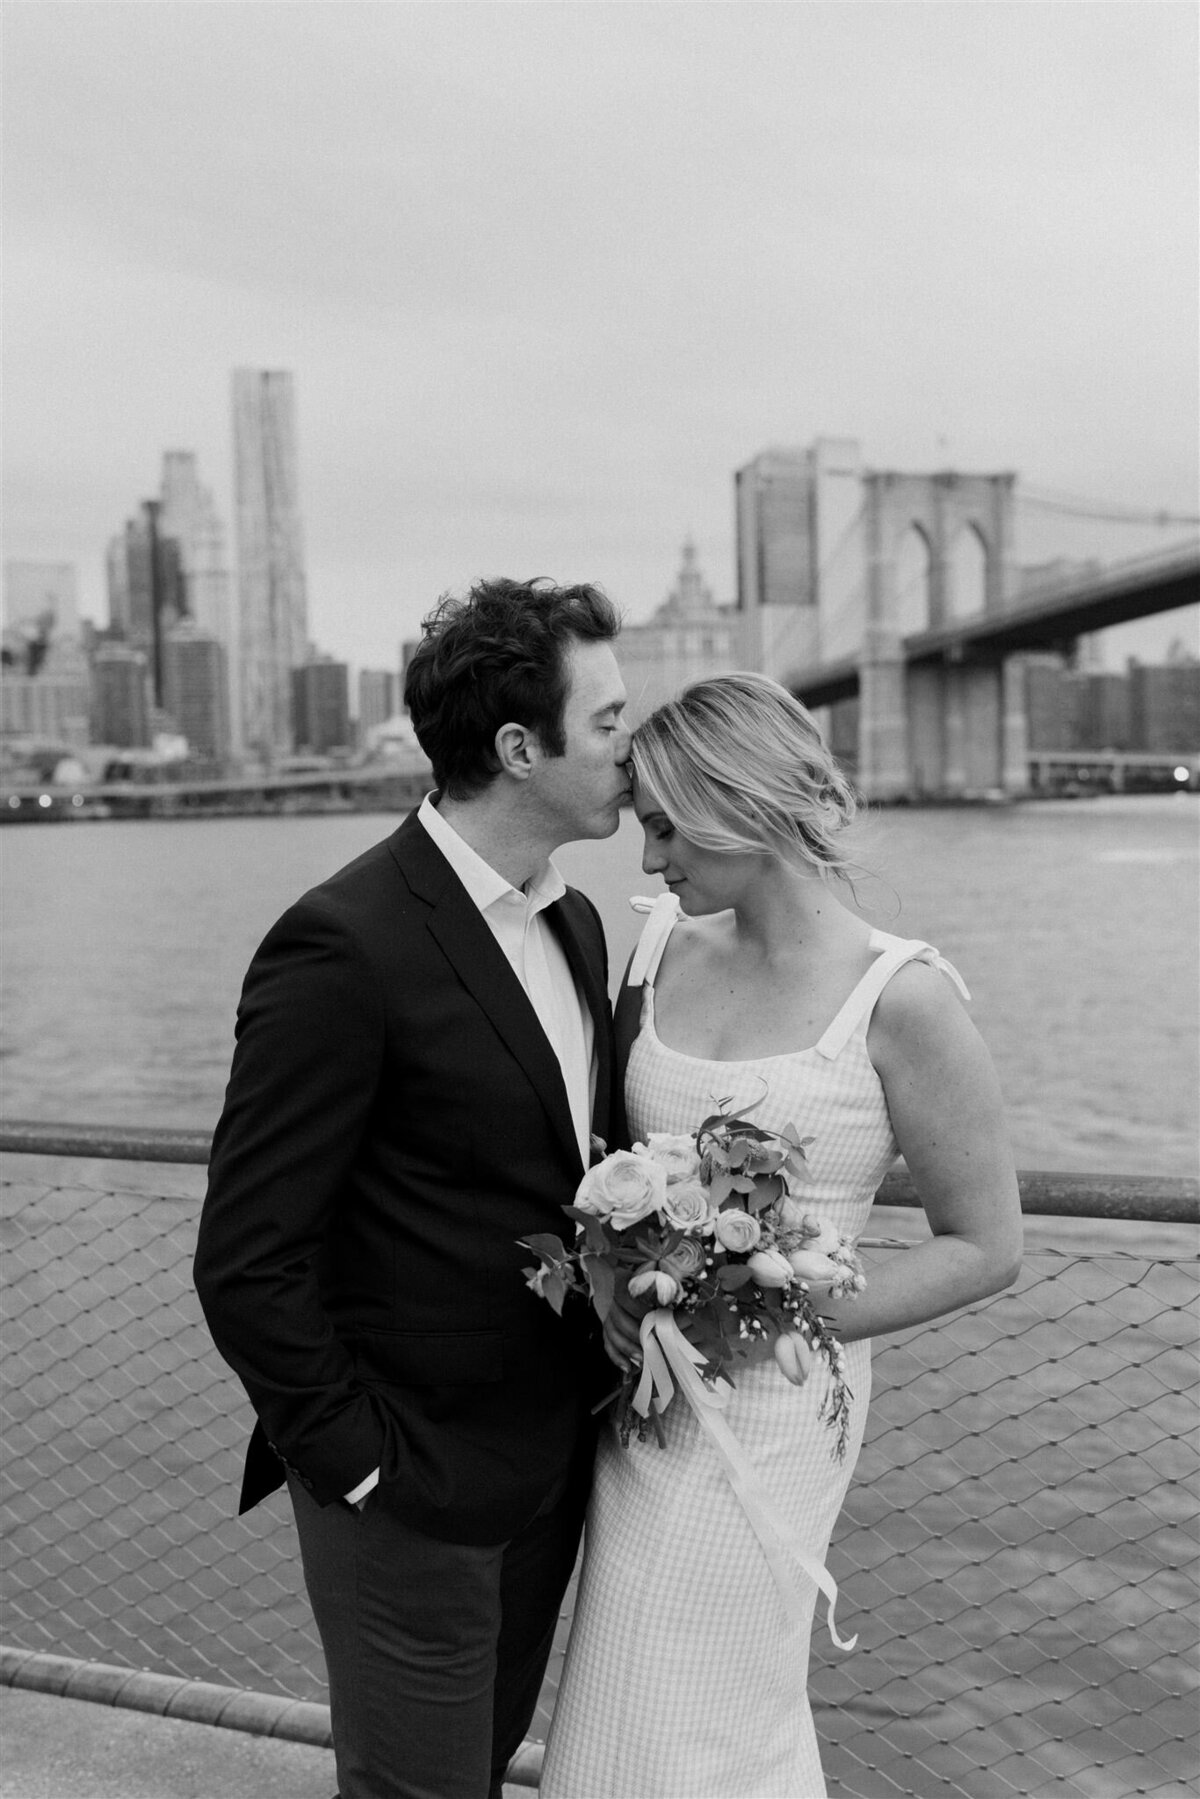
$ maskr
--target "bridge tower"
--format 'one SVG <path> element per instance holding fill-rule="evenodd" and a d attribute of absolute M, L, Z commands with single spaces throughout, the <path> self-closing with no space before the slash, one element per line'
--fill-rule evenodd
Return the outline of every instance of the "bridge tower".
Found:
<path fill-rule="evenodd" d="M 936 792 L 944 795 L 990 787 L 1012 790 L 1025 784 L 1024 716 L 1018 682 L 1005 676 L 1004 664 L 951 663 L 906 668 L 902 639 L 921 631 L 941 629 L 968 614 L 1001 610 L 1010 599 L 1012 584 L 1012 525 L 1014 474 L 971 475 L 951 471 L 917 474 L 866 471 L 862 477 L 866 604 L 859 653 L 859 785 L 869 798 L 881 800 Z"/>
<path fill-rule="evenodd" d="M 912 660 L 904 641 L 1012 606 L 1014 583 L 1013 553 L 1014 473 L 913 473 L 864 469 L 859 444 L 853 439 L 818 438 L 809 448 L 767 449 L 737 473 L 738 597 L 744 665 L 766 671 L 804 697 L 815 672 L 850 665 L 857 673 L 857 776 L 866 797 L 879 800 L 1026 788 L 1028 777 L 1023 688 L 1019 665 L 998 656 Z"/>

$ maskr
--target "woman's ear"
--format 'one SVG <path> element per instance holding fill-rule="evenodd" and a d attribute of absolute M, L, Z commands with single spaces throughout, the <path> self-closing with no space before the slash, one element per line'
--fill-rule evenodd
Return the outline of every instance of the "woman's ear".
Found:
<path fill-rule="evenodd" d="M 533 771 L 540 753 L 535 733 L 525 726 L 513 723 L 506 723 L 497 731 L 493 746 L 502 772 L 517 780 L 526 780 Z"/>

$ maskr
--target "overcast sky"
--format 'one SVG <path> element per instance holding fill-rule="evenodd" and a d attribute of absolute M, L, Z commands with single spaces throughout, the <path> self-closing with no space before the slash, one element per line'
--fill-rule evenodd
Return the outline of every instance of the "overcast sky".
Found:
<path fill-rule="evenodd" d="M 84 611 L 104 622 L 103 547 L 141 499 L 157 491 L 163 449 L 194 449 L 232 536 L 229 372 L 237 365 L 290 368 L 296 375 L 312 635 L 357 664 L 388 666 L 439 592 L 491 573 L 599 579 L 634 619 L 663 598 L 690 530 L 718 599 L 734 595 L 732 470 L 767 445 L 854 435 L 873 467 L 1013 470 L 1034 487 L 1191 514 L 1197 511 L 1197 11 L 1169 0 L 933 0 L 582 4 L 470 3 L 6 0 L 5 555 L 77 562 Z M 1163 539 L 1140 532 L 1097 534 L 1101 552 L 1132 554 Z M 1024 535 L 1024 559 L 1083 543 Z"/>

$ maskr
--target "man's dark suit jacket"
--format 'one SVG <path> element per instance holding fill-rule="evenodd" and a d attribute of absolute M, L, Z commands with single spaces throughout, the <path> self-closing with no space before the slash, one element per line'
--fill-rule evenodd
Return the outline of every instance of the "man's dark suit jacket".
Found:
<path fill-rule="evenodd" d="M 560 1318 L 525 1286 L 521 1270 L 534 1259 L 517 1241 L 536 1231 L 569 1232 L 562 1213 L 584 1172 L 559 1065 L 522 986 L 462 884 L 413 814 L 393 835 L 304 896 L 269 932 L 246 975 L 226 1104 L 215 1135 L 195 1266 L 196 1285 L 217 1346 L 242 1379 L 259 1419 L 246 1459 L 242 1511 L 281 1484 L 285 1467 L 324 1505 L 382 1468 L 381 1499 L 424 1533 L 466 1543 L 503 1542 L 530 1519 L 561 1477 L 590 1453 L 590 1407 L 609 1384 L 589 1310 L 580 1302 Z M 592 1129 L 612 1138 L 613 1060 L 603 935 L 594 906 L 572 889 L 547 911 L 594 1021 L 598 1074 Z"/>

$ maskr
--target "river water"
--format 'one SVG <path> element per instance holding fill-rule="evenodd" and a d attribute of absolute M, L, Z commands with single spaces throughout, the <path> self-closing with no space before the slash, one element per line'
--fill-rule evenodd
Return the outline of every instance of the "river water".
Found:
<path fill-rule="evenodd" d="M 956 963 L 974 994 L 973 1014 L 995 1057 L 1010 1113 L 1018 1164 L 1027 1168 L 1185 1175 L 1198 1170 L 1199 813 L 1194 796 L 1181 795 L 1037 803 L 1009 809 L 888 810 L 857 827 L 858 907 L 878 926 L 932 941 Z M 3 1110 L 8 1118 L 210 1128 L 216 1121 L 231 1053 L 234 1012 L 244 967 L 269 924 L 298 894 L 397 826 L 395 814 L 326 817 L 81 823 L 7 829 L 1 836 Z M 628 818 L 610 843 L 570 845 L 557 856 L 567 878 L 592 893 L 608 927 L 614 974 L 623 966 L 639 922 L 626 905 L 629 894 L 659 892 L 659 883 L 640 874 L 640 832 Z"/>

